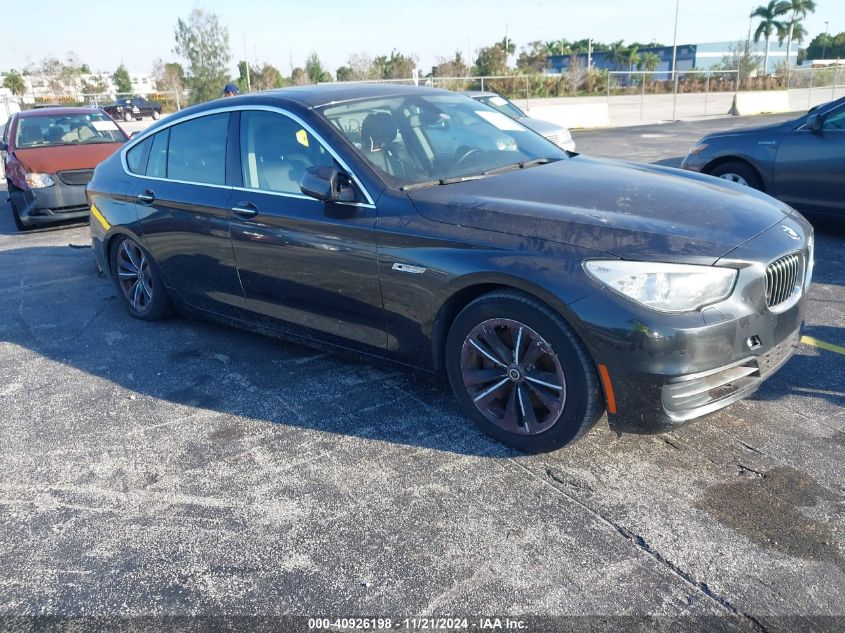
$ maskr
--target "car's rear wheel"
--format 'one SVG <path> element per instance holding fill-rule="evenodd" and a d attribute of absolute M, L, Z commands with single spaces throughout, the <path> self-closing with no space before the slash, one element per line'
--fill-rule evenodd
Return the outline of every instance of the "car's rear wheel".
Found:
<path fill-rule="evenodd" d="M 160 112 L 157 110 L 153 110 L 152 113 L 152 117 L 155 121 L 156 120 L 160 119 Z"/>
<path fill-rule="evenodd" d="M 579 338 L 560 317 L 539 301 L 515 291 L 498 291 L 480 297 L 465 307 L 456 318 L 449 332 L 446 348 L 446 366 L 451 386 L 464 412 L 484 432 L 502 443 L 526 452 L 542 452 L 562 447 L 576 440 L 593 426 L 603 412 L 601 392 L 594 364 Z"/>
<path fill-rule="evenodd" d="M 119 237 L 111 250 L 111 271 L 114 282 L 124 300 L 129 313 L 136 318 L 152 321 L 162 319 L 170 313 L 170 302 L 152 257 L 137 242 L 127 237 Z"/>
<path fill-rule="evenodd" d="M 739 161 L 730 161 L 718 165 L 710 171 L 711 175 L 739 184 L 751 187 L 755 189 L 762 190 L 763 186 L 760 178 L 756 171 L 747 163 Z"/>

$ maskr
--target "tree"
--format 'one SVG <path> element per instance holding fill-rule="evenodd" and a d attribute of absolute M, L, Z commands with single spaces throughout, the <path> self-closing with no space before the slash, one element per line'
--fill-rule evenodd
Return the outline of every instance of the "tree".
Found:
<path fill-rule="evenodd" d="M 806 18 L 807 14 L 815 12 L 816 6 L 814 0 L 787 0 L 784 4 L 789 5 L 787 11 L 791 11 L 787 29 L 779 31 L 779 43 L 782 43 L 785 36 L 787 43 L 787 55 L 786 60 L 789 68 L 790 62 L 791 45 L 793 41 L 802 42 L 806 35 L 806 31 L 801 23 Z"/>
<path fill-rule="evenodd" d="M 522 71 L 539 73 L 544 71 L 548 65 L 549 49 L 548 44 L 538 40 L 530 43 L 522 49 L 517 60 L 517 69 Z M 564 53 L 555 53 L 559 55 Z"/>
<path fill-rule="evenodd" d="M 628 67 L 629 72 L 633 72 L 633 68 L 639 61 L 640 57 L 637 45 L 631 45 L 625 50 L 624 55 L 624 60 Z"/>
<path fill-rule="evenodd" d="M 508 74 L 509 69 L 507 63 L 507 56 L 515 52 L 516 46 L 512 40 L 504 39 L 489 47 L 484 47 L 478 50 L 478 56 L 475 63 L 475 74 L 479 76 L 487 76 L 504 75 Z"/>
<path fill-rule="evenodd" d="M 3 78 L 3 87 L 9 89 L 13 95 L 23 95 L 26 90 L 26 83 L 21 74 L 15 69 L 11 69 Z"/>
<path fill-rule="evenodd" d="M 609 47 L 606 54 L 607 61 L 611 64 L 614 69 L 618 70 L 626 63 L 627 55 L 627 48 L 623 45 L 623 40 L 620 40 L 612 43 Z"/>
<path fill-rule="evenodd" d="M 416 68 L 417 59 L 416 55 L 406 55 L 394 49 L 389 56 L 378 56 L 373 61 L 372 67 L 376 78 L 383 79 L 407 79 L 412 77 Z"/>
<path fill-rule="evenodd" d="M 332 78 L 331 74 L 324 69 L 317 53 L 313 51 L 306 60 L 305 71 L 310 83 L 331 82 Z"/>
<path fill-rule="evenodd" d="M 266 62 L 260 67 L 255 66 L 251 67 L 251 77 L 253 90 L 268 90 L 282 87 L 287 83 L 279 70 L 274 66 Z"/>
<path fill-rule="evenodd" d="M 726 70 L 734 70 L 738 72 L 738 76 L 740 81 L 746 80 L 760 68 L 761 58 L 756 52 L 755 48 L 751 40 L 738 41 L 735 46 L 730 46 L 728 54 L 723 57 L 721 67 Z"/>
<path fill-rule="evenodd" d="M 653 52 L 649 51 L 640 54 L 637 66 L 638 70 L 647 72 L 644 76 L 644 81 L 649 82 L 652 77 L 651 73 L 653 73 L 661 63 L 661 57 Z"/>
<path fill-rule="evenodd" d="M 40 66 L 37 72 L 45 78 L 48 88 L 52 94 L 57 95 L 64 92 L 64 84 L 62 80 L 62 70 L 63 66 L 59 59 L 54 57 L 48 57 L 42 59 Z"/>
<path fill-rule="evenodd" d="M 309 79 L 307 74 L 303 68 L 297 67 L 292 70 L 291 78 L 291 82 L 295 85 L 303 85 L 308 83 Z"/>
<path fill-rule="evenodd" d="M 217 15 L 196 7 L 186 20 L 178 19 L 174 34 L 176 45 L 173 50 L 188 61 L 188 83 L 191 89 L 191 103 L 198 103 L 219 97 L 223 87 L 229 79 L 228 66 L 230 57 L 228 28 L 221 24 Z"/>
<path fill-rule="evenodd" d="M 814 38 L 810 43 L 806 49 L 805 57 L 808 59 L 836 59 L 845 58 L 845 32 L 834 35 L 830 35 L 826 33 L 822 33 Z"/>
<path fill-rule="evenodd" d="M 128 71 L 122 62 L 111 77 L 117 89 L 117 93 L 132 93 L 132 83 Z"/>
<path fill-rule="evenodd" d="M 765 37 L 766 45 L 766 49 L 763 67 L 764 74 L 768 74 L 768 64 L 770 45 L 770 39 L 774 34 L 784 30 L 785 26 L 778 18 L 786 13 L 790 8 L 790 3 L 783 0 L 769 0 L 768 4 L 758 6 L 750 15 L 751 19 L 756 17 L 760 19 L 757 28 L 754 33 L 753 39 L 755 43 L 759 42 L 761 37 Z"/>
<path fill-rule="evenodd" d="M 449 59 L 440 57 L 437 59 L 438 64 L 432 67 L 431 76 L 442 77 L 463 77 L 469 75 L 469 69 L 466 64 L 460 51 L 456 51 L 453 58 Z"/>
<path fill-rule="evenodd" d="M 98 95 L 107 92 L 109 87 L 106 79 L 101 75 L 91 75 L 87 78 L 82 80 L 81 85 L 83 93 L 89 95 Z"/>
<path fill-rule="evenodd" d="M 153 77 L 156 83 L 157 90 L 169 92 L 180 93 L 184 90 L 185 84 L 185 75 L 183 67 L 177 62 L 164 63 L 162 59 L 158 59 L 154 62 L 153 69 Z"/>

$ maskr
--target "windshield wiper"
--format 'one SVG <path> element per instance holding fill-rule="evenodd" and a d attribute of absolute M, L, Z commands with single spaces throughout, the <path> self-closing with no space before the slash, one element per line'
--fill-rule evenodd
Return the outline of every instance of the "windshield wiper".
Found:
<path fill-rule="evenodd" d="M 426 181 L 418 183 L 414 183 L 400 187 L 400 191 L 405 191 L 433 186 L 446 185 L 477 180 L 485 178 L 488 174 L 486 173 L 476 175 L 455 177 L 443 178 Z"/>
<path fill-rule="evenodd" d="M 485 175 L 493 175 L 515 170 L 529 168 L 534 166 L 547 164 L 561 159 L 541 158 L 536 158 L 538 159 L 526 160 L 491 169 L 484 172 Z"/>

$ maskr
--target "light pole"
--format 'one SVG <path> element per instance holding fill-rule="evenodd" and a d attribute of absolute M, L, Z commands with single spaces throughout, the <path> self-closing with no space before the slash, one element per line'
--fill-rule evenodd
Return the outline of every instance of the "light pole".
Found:
<path fill-rule="evenodd" d="M 829 34 L 829 23 L 827 20 L 825 23 L 826 28 L 825 31 L 825 37 L 823 41 L 823 44 L 822 59 L 826 59 L 826 45 L 828 40 Z"/>
<path fill-rule="evenodd" d="M 245 31 L 242 31 L 243 42 L 244 46 L 244 61 L 246 73 L 247 88 L 247 92 L 251 92 L 250 72 L 245 34 Z"/>
<path fill-rule="evenodd" d="M 673 112 L 672 119 L 676 121 L 676 119 L 678 84 L 678 76 L 676 67 L 677 59 L 677 35 L 679 12 L 679 8 L 680 0 L 676 0 L 676 7 L 675 22 L 673 40 L 673 44 L 672 67 L 674 88 L 673 93 Z"/>

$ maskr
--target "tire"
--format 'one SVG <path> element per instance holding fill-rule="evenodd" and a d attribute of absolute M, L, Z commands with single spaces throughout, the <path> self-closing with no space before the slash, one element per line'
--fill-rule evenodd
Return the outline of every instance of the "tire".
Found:
<path fill-rule="evenodd" d="M 16 228 L 21 232 L 28 230 L 30 227 L 24 225 L 11 197 L 13 192 L 19 191 L 20 190 L 7 179 L 7 189 L 9 196 L 9 200 L 13 218 Z"/>
<path fill-rule="evenodd" d="M 117 238 L 111 249 L 110 258 L 110 270 L 113 281 L 130 315 L 141 320 L 154 321 L 167 317 L 171 311 L 170 301 L 154 261 L 147 251 L 131 238 L 122 236 Z"/>
<path fill-rule="evenodd" d="M 123 117 L 125 122 L 130 122 L 134 120 L 134 118 L 131 112 L 126 112 Z"/>
<path fill-rule="evenodd" d="M 160 116 L 160 112 L 157 110 L 153 110 L 151 115 L 153 120 L 159 120 L 161 115 Z"/>
<path fill-rule="evenodd" d="M 725 179 L 738 184 L 743 184 L 762 191 L 763 185 L 760 176 L 752 166 L 745 162 L 741 161 L 729 161 L 718 165 L 710 171 L 710 175 Z"/>
<path fill-rule="evenodd" d="M 445 363 L 450 384 L 463 411 L 483 432 L 501 443 L 524 452 L 533 453 L 551 451 L 572 443 L 588 431 L 604 412 L 603 398 L 594 363 L 580 339 L 561 317 L 536 299 L 516 291 L 504 290 L 483 295 L 466 306 L 454 320 L 447 338 Z M 518 346 L 520 354 L 514 363 L 513 351 Z"/>

